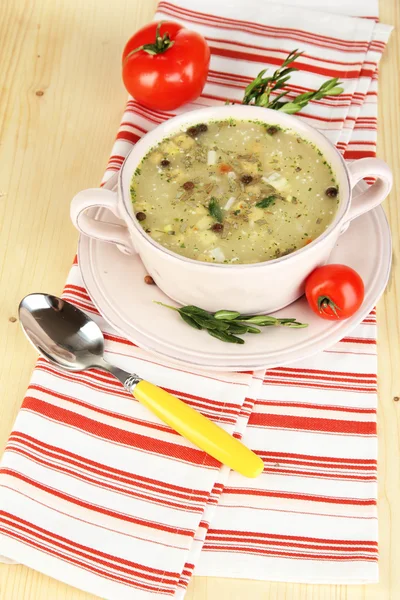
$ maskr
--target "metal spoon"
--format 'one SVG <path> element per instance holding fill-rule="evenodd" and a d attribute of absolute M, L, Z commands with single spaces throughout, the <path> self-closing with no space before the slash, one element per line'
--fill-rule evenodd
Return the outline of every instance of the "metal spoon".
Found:
<path fill-rule="evenodd" d="M 264 466 L 262 460 L 248 448 L 217 425 L 174 396 L 156 386 L 105 361 L 103 356 L 104 348 L 104 338 L 98 325 L 83 312 L 71 304 L 57 297 L 50 295 L 37 293 L 26 296 L 21 302 L 19 308 L 19 316 L 22 327 L 28 338 L 38 351 L 51 362 L 62 369 L 70 371 L 78 371 L 94 368 L 102 369 L 114 375 L 134 397 L 172 428 L 200 448 L 222 463 L 248 477 L 256 477 L 262 472 Z"/>

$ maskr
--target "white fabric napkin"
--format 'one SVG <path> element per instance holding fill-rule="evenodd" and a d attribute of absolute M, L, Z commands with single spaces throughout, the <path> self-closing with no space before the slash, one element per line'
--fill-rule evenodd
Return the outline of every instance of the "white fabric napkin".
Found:
<path fill-rule="evenodd" d="M 376 448 L 376 337 L 374 312 L 348 337 L 328 351 L 298 364 L 261 373 L 210 373 L 173 368 L 121 337 L 100 317 L 86 292 L 75 262 L 63 295 L 94 317 L 104 330 L 108 359 L 172 391 L 234 434 L 241 436 L 264 460 L 267 468 L 258 480 L 250 482 L 224 468 L 180 437 L 131 398 L 116 380 L 103 372 L 61 373 L 40 358 L 8 443 L 0 468 L 0 551 L 9 558 L 109 600 L 154 599 L 162 595 L 181 597 L 196 565 L 196 574 L 290 581 L 346 583 L 377 581 Z M 160 3 L 156 18 L 173 19 L 204 33 L 213 52 L 208 82 L 200 99 L 179 111 L 241 98 L 246 84 L 264 67 L 279 64 L 294 47 L 305 51 L 290 82 L 292 94 L 317 87 L 329 77 L 340 76 L 346 89 L 342 97 L 311 103 L 298 117 L 319 128 L 350 158 L 374 155 L 376 127 L 376 69 L 391 28 L 376 24 L 377 8 L 375 0 L 332 3 L 332 13 L 309 10 L 320 7 L 316 0 L 277 4 L 252 0 L 215 3 L 210 0 L 178 0 Z M 104 180 L 117 171 L 131 146 L 141 135 L 172 115 L 143 108 L 131 99 L 127 105 Z"/>

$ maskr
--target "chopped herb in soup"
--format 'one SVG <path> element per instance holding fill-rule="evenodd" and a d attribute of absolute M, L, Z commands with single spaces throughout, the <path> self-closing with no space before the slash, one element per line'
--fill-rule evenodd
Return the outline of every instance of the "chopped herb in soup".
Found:
<path fill-rule="evenodd" d="M 141 226 L 151 237 L 169 250 L 196 260 L 226 264 L 262 262 L 284 256 L 304 246 L 322 234 L 334 219 L 339 201 L 339 190 L 329 165 L 319 150 L 294 132 L 256 122 L 228 120 L 199 124 L 164 140 L 144 157 L 132 180 L 131 191 L 134 211 Z"/>

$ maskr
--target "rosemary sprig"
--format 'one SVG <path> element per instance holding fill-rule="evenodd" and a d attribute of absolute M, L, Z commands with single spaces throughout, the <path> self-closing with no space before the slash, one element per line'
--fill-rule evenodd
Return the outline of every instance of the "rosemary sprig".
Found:
<path fill-rule="evenodd" d="M 310 100 L 318 100 L 323 98 L 326 96 L 333 96 L 340 95 L 344 90 L 344 88 L 340 86 L 339 78 L 334 78 L 325 82 L 317 91 L 301 94 L 296 97 L 290 102 L 282 103 L 278 102 L 278 106 L 277 110 L 291 114 L 298 112 L 307 105 Z"/>
<path fill-rule="evenodd" d="M 333 96 L 339 95 L 345 90 L 341 86 L 338 78 L 334 78 L 326 81 L 318 90 L 298 95 L 292 101 L 283 101 L 282 98 L 288 94 L 288 90 L 284 90 L 271 100 L 271 94 L 276 91 L 282 89 L 290 78 L 292 72 L 298 70 L 294 67 L 289 66 L 300 56 L 304 53 L 297 50 L 291 51 L 280 67 L 270 77 L 264 77 L 266 70 L 262 70 L 252 82 L 246 87 L 242 104 L 251 104 L 272 109 L 277 110 L 291 114 L 298 112 L 303 108 L 312 100 L 318 100 L 323 98 L 328 95 Z"/>
<path fill-rule="evenodd" d="M 155 303 L 178 312 L 182 319 L 189 325 L 198 330 L 206 330 L 208 334 L 224 342 L 240 344 L 246 343 L 242 338 L 237 336 L 247 333 L 257 334 L 262 331 L 258 327 L 279 326 L 294 328 L 303 328 L 309 325 L 301 323 L 294 318 L 285 318 L 281 319 L 266 315 L 242 315 L 237 311 L 222 310 L 212 313 L 195 306 L 190 305 L 178 308 L 155 301 Z"/>
<path fill-rule="evenodd" d="M 297 69 L 293 67 L 287 67 L 299 57 L 302 53 L 294 49 L 287 57 L 280 67 L 269 77 L 263 77 L 267 70 L 267 69 L 261 71 L 257 76 L 246 88 L 242 104 L 250 104 L 253 102 L 256 106 L 271 107 L 272 102 L 270 100 L 270 96 L 272 92 L 282 88 L 290 78 L 290 73 Z M 282 92 L 278 97 L 282 97 L 289 92 Z"/>

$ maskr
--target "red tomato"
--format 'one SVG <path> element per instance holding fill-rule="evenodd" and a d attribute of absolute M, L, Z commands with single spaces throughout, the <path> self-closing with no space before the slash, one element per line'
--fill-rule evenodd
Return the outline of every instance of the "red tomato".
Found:
<path fill-rule="evenodd" d="M 364 285 L 362 280 L 358 273 L 350 267 L 339 264 L 331 264 L 315 269 L 306 280 L 305 291 L 308 302 L 312 310 L 322 318 L 330 320 L 346 319 L 353 315 L 360 307 L 364 298 Z"/>
<path fill-rule="evenodd" d="M 123 81 L 128 92 L 140 103 L 152 109 L 167 111 L 173 110 L 185 103 L 193 101 L 201 94 L 207 78 L 210 56 L 210 50 L 204 38 L 198 33 L 191 31 L 176 23 L 163 21 L 151 23 L 145 26 L 132 36 L 126 45 L 122 56 L 123 74 Z"/>

